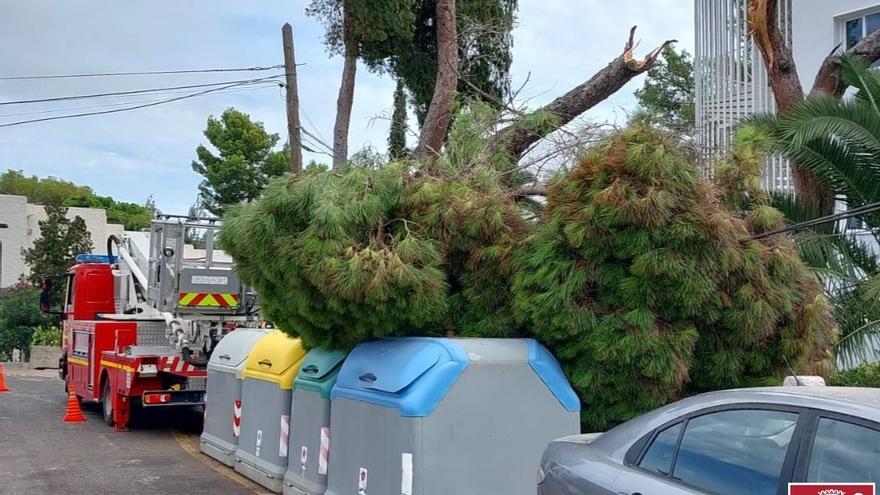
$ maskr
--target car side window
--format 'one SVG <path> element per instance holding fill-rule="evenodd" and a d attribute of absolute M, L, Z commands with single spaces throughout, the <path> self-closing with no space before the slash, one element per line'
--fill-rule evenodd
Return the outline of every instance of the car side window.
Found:
<path fill-rule="evenodd" d="M 686 425 L 674 466 L 672 478 L 678 481 L 705 491 L 728 495 L 775 495 L 786 454 L 798 420 L 798 414 L 791 411 L 751 410 L 728 410 L 707 414 L 690 419 Z"/>
<path fill-rule="evenodd" d="M 880 482 L 880 431 L 851 423 L 827 418 L 820 418 L 810 455 L 807 478 L 808 482 Z"/>
<path fill-rule="evenodd" d="M 671 426 L 658 433 L 637 466 L 651 472 L 667 475 L 671 474 L 671 467 L 680 434 L 683 427 L 683 423 L 679 423 Z"/>

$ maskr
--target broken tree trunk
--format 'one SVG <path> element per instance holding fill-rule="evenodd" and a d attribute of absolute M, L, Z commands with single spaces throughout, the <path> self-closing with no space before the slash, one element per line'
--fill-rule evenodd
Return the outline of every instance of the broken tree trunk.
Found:
<path fill-rule="evenodd" d="M 794 105 L 804 100 L 805 94 L 798 76 L 791 48 L 787 45 L 779 28 L 777 13 L 778 0 L 748 0 L 748 23 L 755 41 L 761 52 L 779 113 L 785 113 Z M 813 200 L 819 207 L 822 213 L 832 213 L 835 200 L 833 191 L 808 170 L 795 163 L 790 163 L 796 193 Z M 836 48 L 823 62 L 817 75 L 810 95 L 826 95 L 839 98 L 843 95 L 845 88 L 839 73 L 839 55 Z M 880 58 L 880 32 L 875 32 L 865 38 L 847 52 L 867 58 L 872 63 Z"/>
<path fill-rule="evenodd" d="M 838 98 L 842 97 L 846 88 L 840 73 L 840 58 L 838 45 L 823 62 L 814 81 L 810 96 L 826 95 Z M 875 31 L 863 39 L 845 53 L 862 57 L 872 63 L 880 59 L 880 31 Z"/>
<path fill-rule="evenodd" d="M 623 53 L 591 78 L 532 114 L 545 113 L 552 124 L 539 129 L 527 128 L 516 123 L 501 130 L 492 137 L 489 143 L 490 149 L 507 153 L 513 162 L 517 161 L 533 144 L 552 132 L 562 127 L 578 116 L 606 99 L 620 89 L 633 78 L 647 71 L 654 63 L 664 47 L 676 41 L 668 40 L 641 60 L 635 59 L 633 53 L 635 46 L 634 37 L 636 26 L 631 29 Z"/>
<path fill-rule="evenodd" d="M 433 96 L 421 132 L 419 142 L 415 151 L 415 156 L 432 159 L 439 155 L 445 138 L 447 129 L 452 118 L 453 105 L 458 81 L 458 70 L 459 58 L 457 42 L 457 34 L 455 0 L 438 0 L 436 5 L 438 56 L 437 73 Z"/>

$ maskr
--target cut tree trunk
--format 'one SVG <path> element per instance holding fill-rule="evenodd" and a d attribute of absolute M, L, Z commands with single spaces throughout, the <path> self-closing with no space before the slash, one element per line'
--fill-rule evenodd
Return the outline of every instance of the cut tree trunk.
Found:
<path fill-rule="evenodd" d="M 333 169 L 337 170 L 348 160 L 348 137 L 353 104 L 358 53 L 358 45 L 350 31 L 350 14 L 345 11 L 345 52 L 343 72 L 337 102 L 337 109 L 334 130 L 333 155 Z"/>
<path fill-rule="evenodd" d="M 458 69 L 459 59 L 457 39 L 455 0 L 437 0 L 436 11 L 438 55 L 438 65 L 433 97 L 422 128 L 418 145 L 415 151 L 415 156 L 430 159 L 436 158 L 440 153 L 452 115 L 453 106 L 458 80 Z"/>
<path fill-rule="evenodd" d="M 668 40 L 641 60 L 634 59 L 633 52 L 635 46 L 634 37 L 636 26 L 631 29 L 623 53 L 591 78 L 530 115 L 545 114 L 546 119 L 550 124 L 539 129 L 527 128 L 516 123 L 501 130 L 492 137 L 489 142 L 490 149 L 507 154 L 513 163 L 517 162 L 524 153 L 535 143 L 548 134 L 562 127 L 578 116 L 606 99 L 620 89 L 633 78 L 647 71 L 654 63 L 664 47 L 676 40 Z"/>

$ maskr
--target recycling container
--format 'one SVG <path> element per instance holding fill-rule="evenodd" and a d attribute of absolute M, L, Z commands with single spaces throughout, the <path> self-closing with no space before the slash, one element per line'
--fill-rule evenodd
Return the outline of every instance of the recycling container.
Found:
<path fill-rule="evenodd" d="M 242 380 L 246 358 L 258 340 L 267 335 L 267 330 L 252 328 L 239 328 L 227 334 L 215 347 L 208 362 L 205 416 L 202 434 L 200 440 L 200 450 L 207 455 L 231 467 L 234 465 L 234 452 L 237 446 L 240 427 Z"/>
<path fill-rule="evenodd" d="M 253 348 L 248 356 L 243 374 L 241 428 L 238 445 L 234 455 L 234 469 L 270 490 L 281 493 L 283 485 L 282 480 L 287 468 L 289 421 L 292 385 L 305 354 L 300 339 L 293 339 L 276 330 L 261 338 Z"/>
<path fill-rule="evenodd" d="M 535 470 L 545 447 L 554 438 L 579 433 L 579 401 L 554 357 L 533 339 L 454 339 L 413 337 L 377 340 L 358 345 L 345 360 L 331 394 L 331 441 L 327 495 L 371 495 L 535 495 Z"/>
<path fill-rule="evenodd" d="M 330 413 L 331 409 L 330 392 L 335 383 L 345 355 L 341 352 L 313 349 L 305 356 L 299 373 L 294 381 L 291 411 L 291 422 L 288 469 L 284 477 L 283 494 L 288 495 L 321 495 L 325 494 L 329 464 L 330 424 Z"/>

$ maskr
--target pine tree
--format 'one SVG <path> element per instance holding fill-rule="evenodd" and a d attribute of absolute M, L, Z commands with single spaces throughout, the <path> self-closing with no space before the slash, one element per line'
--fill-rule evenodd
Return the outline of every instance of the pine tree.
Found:
<path fill-rule="evenodd" d="M 30 269 L 29 281 L 35 285 L 39 285 L 44 278 L 65 273 L 75 262 L 75 255 L 92 252 L 93 247 L 91 238 L 84 220 L 77 215 L 72 221 L 67 218 L 67 208 L 58 206 L 45 206 L 47 218 L 38 222 L 41 237 L 35 240 L 32 247 L 26 250 L 22 250 L 23 259 Z"/>
<path fill-rule="evenodd" d="M 721 205 L 712 186 L 702 181 L 671 138 L 645 126 L 636 126 L 616 135 L 586 156 L 572 172 L 556 180 L 549 189 L 546 216 L 536 232 L 523 244 L 514 280 L 515 308 L 532 327 L 536 336 L 556 353 L 583 402 L 585 427 L 595 432 L 665 403 L 689 391 L 744 386 L 777 381 L 787 371 L 786 360 L 801 372 L 822 371 L 829 363 L 834 332 L 818 282 L 803 265 L 792 245 L 779 235 L 764 241 L 748 241 L 749 234 L 778 227 L 782 216 L 768 206 L 758 206 L 742 221 Z"/>
<path fill-rule="evenodd" d="M 394 108 L 389 132 L 388 145 L 388 153 L 391 159 L 397 159 L 402 157 L 408 152 L 406 143 L 407 121 L 407 106 L 406 95 L 403 83 L 398 80 L 394 95 Z"/>

